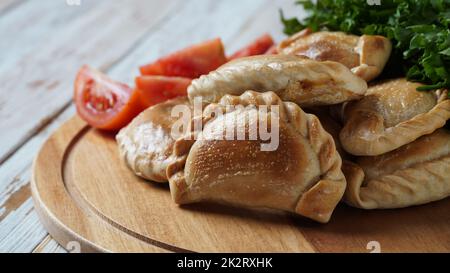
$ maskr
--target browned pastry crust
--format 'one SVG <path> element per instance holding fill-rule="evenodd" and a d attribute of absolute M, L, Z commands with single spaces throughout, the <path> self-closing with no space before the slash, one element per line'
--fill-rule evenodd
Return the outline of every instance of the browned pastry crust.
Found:
<path fill-rule="evenodd" d="M 216 70 L 193 81 L 188 90 L 188 95 L 191 101 L 196 97 L 202 97 L 205 103 L 217 103 L 225 94 L 239 95 L 248 90 L 255 90 L 259 92 L 274 91 L 283 101 L 292 101 L 301 106 L 330 105 L 361 98 L 367 90 L 367 83 L 353 74 L 350 70 L 340 63 L 328 61 L 322 62 L 311 60 L 305 57 L 293 55 L 265 55 L 237 59 L 226 64 Z"/>
<path fill-rule="evenodd" d="M 205 109 L 201 122 L 205 127 L 196 140 L 191 140 L 197 132 L 193 131 L 176 142 L 173 152 L 177 160 L 168 166 L 167 171 L 173 200 L 179 204 L 184 204 L 202 201 L 211 201 L 229 203 L 242 206 L 265 207 L 293 212 L 323 223 L 328 222 L 335 207 L 341 199 L 346 187 L 346 182 L 341 169 L 341 159 L 336 151 L 333 139 L 322 127 L 316 116 L 304 113 L 295 103 L 284 102 L 273 92 L 260 93 L 249 91 L 239 96 L 225 95 L 218 104 L 211 104 Z M 249 123 L 270 120 L 270 115 L 275 115 L 274 106 L 279 106 L 279 145 L 276 151 L 260 151 L 261 140 L 210 140 L 208 134 L 224 135 L 222 120 L 234 120 L 230 119 L 212 117 L 208 114 L 218 110 L 225 111 L 225 116 L 235 118 L 234 128 L 244 128 L 249 134 Z M 258 114 L 257 106 L 270 106 L 267 115 Z M 245 107 L 227 111 L 229 105 Z"/>
<path fill-rule="evenodd" d="M 305 56 L 312 59 L 320 61 L 333 61 L 341 63 L 348 67 L 354 73 L 365 80 L 370 81 L 376 78 L 383 70 L 390 56 L 392 48 L 391 42 L 386 38 L 382 36 L 363 35 L 361 37 L 341 32 L 327 32 L 325 31 L 313 33 L 310 29 L 306 29 L 279 43 L 278 52 L 282 54 L 293 54 Z"/>
<path fill-rule="evenodd" d="M 346 162 L 343 166 L 348 185 L 345 195 L 345 202 L 353 206 L 366 209 L 399 208 L 423 204 L 442 199 L 450 196 L 450 180 L 448 176 L 450 172 L 450 132 L 444 129 L 440 129 L 430 135 L 424 136 L 415 141 L 389 153 L 380 156 L 359 158 L 355 164 Z"/>
<path fill-rule="evenodd" d="M 121 130 L 116 137 L 118 144 L 120 154 L 129 168 L 137 175 L 150 180 L 158 182 L 168 182 L 166 174 L 166 166 L 173 160 L 171 156 L 175 140 L 171 135 L 171 128 L 177 118 L 171 116 L 172 108 L 178 105 L 184 105 L 191 108 L 189 101 L 186 97 L 180 97 L 151 107 L 143 112 L 137 117 L 126 127 Z"/>
<path fill-rule="evenodd" d="M 342 145 L 346 151 L 354 155 L 363 156 L 374 156 L 383 154 L 396 149 L 415 140 L 424 135 L 429 134 L 442 127 L 450 117 L 450 100 L 439 98 L 434 92 L 419 92 L 415 90 L 421 84 L 408 82 L 404 79 L 394 79 L 370 87 L 365 97 L 357 102 L 352 102 L 345 105 L 344 116 L 345 125 L 340 134 L 340 138 Z"/>

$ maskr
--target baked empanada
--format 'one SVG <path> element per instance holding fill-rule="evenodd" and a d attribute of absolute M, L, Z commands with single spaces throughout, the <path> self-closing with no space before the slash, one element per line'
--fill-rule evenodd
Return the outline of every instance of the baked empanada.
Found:
<path fill-rule="evenodd" d="M 350 70 L 340 63 L 327 61 L 321 62 L 294 55 L 264 55 L 237 59 L 222 66 L 216 70 L 193 81 L 188 90 L 188 95 L 191 101 L 196 97 L 202 97 L 204 102 L 209 103 L 218 102 L 225 94 L 239 95 L 248 90 L 255 90 L 259 92 L 274 91 L 283 101 L 292 101 L 301 106 L 328 105 L 361 98 L 367 90 L 367 82 L 352 74 Z"/>
<path fill-rule="evenodd" d="M 204 111 L 203 117 L 200 121 L 203 125 L 203 131 L 198 132 L 197 140 L 194 140 L 195 131 L 176 141 L 173 155 L 179 159 L 168 166 L 167 171 L 173 200 L 180 205 L 202 201 L 213 201 L 253 207 L 263 207 L 293 212 L 323 223 L 328 222 L 335 207 L 341 199 L 346 187 L 346 182 L 341 169 L 341 159 L 336 151 L 333 139 L 322 127 L 316 116 L 304 113 L 299 106 L 290 102 L 282 102 L 274 92 L 260 93 L 248 91 L 239 97 L 228 95 L 224 96 L 218 104 L 210 104 Z M 225 128 L 232 128 L 237 131 L 244 130 L 247 136 L 251 134 L 250 129 L 260 122 L 273 124 L 272 117 L 279 123 L 279 145 L 275 151 L 261 151 L 261 145 L 265 142 L 259 137 L 255 140 L 215 140 L 226 135 Z M 219 117 L 212 117 L 205 113 L 215 113 L 221 111 L 226 114 Z M 268 111 L 264 114 L 258 110 L 263 106 L 268 106 Z M 230 110 L 228 106 L 241 106 Z"/>
<path fill-rule="evenodd" d="M 345 125 L 340 134 L 341 144 L 346 151 L 354 155 L 365 156 L 374 156 L 383 154 L 396 149 L 415 140 L 424 135 L 429 134 L 442 127 L 450 117 L 450 100 L 446 99 L 439 100 L 438 95 L 433 92 L 419 92 L 415 90 L 421 84 L 409 82 L 405 79 L 394 79 L 377 84 L 369 88 L 364 98 L 360 101 L 347 103 L 343 112 Z M 440 97 L 446 97 L 443 93 Z"/>
<path fill-rule="evenodd" d="M 311 59 L 322 61 L 333 61 L 341 63 L 350 69 L 357 75 L 367 81 L 375 79 L 383 70 L 391 54 L 392 46 L 390 40 L 382 36 L 363 35 L 361 37 L 341 32 L 329 32 L 325 31 L 313 33 L 310 29 L 305 29 L 280 43 L 278 49 L 279 54 L 295 54 L 305 56 Z"/>
<path fill-rule="evenodd" d="M 415 141 L 389 153 L 380 156 L 359 158 L 355 164 L 345 163 L 343 167 L 347 180 L 348 185 L 345 195 L 345 201 L 352 206 L 366 209 L 389 208 L 399 208 L 423 204 L 442 199 L 450 196 L 450 132 L 444 129 L 440 129 L 433 133 L 422 137 Z"/>
<path fill-rule="evenodd" d="M 186 97 L 180 97 L 151 107 L 143 112 L 138 116 L 126 127 L 119 132 L 116 138 L 118 143 L 120 155 L 126 163 L 134 172 L 137 175 L 150 180 L 158 182 L 167 182 L 166 167 L 172 160 L 171 156 L 174 142 L 175 142 L 171 135 L 171 128 L 177 118 L 171 116 L 172 108 L 178 105 L 183 105 L 192 109 L 191 105 Z"/>

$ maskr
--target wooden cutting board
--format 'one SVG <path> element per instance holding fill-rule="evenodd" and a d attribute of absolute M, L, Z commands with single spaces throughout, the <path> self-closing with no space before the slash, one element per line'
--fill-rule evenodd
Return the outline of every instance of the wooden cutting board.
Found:
<path fill-rule="evenodd" d="M 99 251 L 104 252 L 295 252 L 370 252 L 371 247 L 378 248 L 383 252 L 450 252 L 450 199 L 412 208 L 392 210 L 365 211 L 341 205 L 337 208 L 329 224 L 322 225 L 291 214 L 262 210 L 254 210 L 207 204 L 197 204 L 180 207 L 172 202 L 168 186 L 145 181 L 133 175 L 119 158 L 114 136 L 100 132 L 91 128 L 78 118 L 74 117 L 53 134 L 43 146 L 34 163 L 32 183 L 32 191 L 37 212 L 48 231 L 61 245 L 71 247 L 79 244 L 83 252 Z"/>

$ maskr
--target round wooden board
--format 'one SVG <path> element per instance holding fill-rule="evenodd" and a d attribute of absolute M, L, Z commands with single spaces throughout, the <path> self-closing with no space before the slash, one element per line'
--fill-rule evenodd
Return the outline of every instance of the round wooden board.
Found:
<path fill-rule="evenodd" d="M 83 252 L 99 251 L 107 252 L 368 252 L 368 243 L 374 241 L 379 242 L 382 252 L 450 252 L 450 199 L 427 205 L 400 210 L 364 211 L 341 205 L 336 210 L 330 223 L 322 225 L 290 214 L 263 210 L 253 210 L 209 204 L 199 204 L 180 207 L 172 202 L 168 186 L 145 181 L 133 175 L 119 158 L 114 136 L 102 133 L 91 128 L 75 116 L 54 133 L 43 146 L 34 163 L 32 183 L 32 192 L 38 214 L 51 235 L 64 246 L 73 241 L 78 242 Z"/>

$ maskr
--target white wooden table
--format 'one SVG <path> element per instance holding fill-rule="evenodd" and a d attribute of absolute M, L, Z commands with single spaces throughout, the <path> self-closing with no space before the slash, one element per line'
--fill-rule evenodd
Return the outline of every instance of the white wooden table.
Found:
<path fill-rule="evenodd" d="M 48 234 L 41 224 L 34 210 L 29 185 L 32 161 L 43 142 L 57 128 L 76 112 L 71 101 L 73 81 L 78 68 L 83 64 L 87 63 L 104 71 L 113 77 L 131 84 L 139 66 L 158 57 L 197 42 L 216 37 L 222 37 L 229 54 L 265 32 L 270 32 L 278 42 L 283 36 L 278 11 L 282 7 L 287 15 L 298 15 L 300 8 L 294 8 L 293 0 L 129 0 L 0 0 L 0 197 L 0 252 L 66 252 Z"/>

